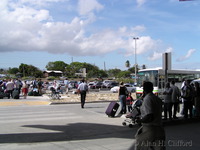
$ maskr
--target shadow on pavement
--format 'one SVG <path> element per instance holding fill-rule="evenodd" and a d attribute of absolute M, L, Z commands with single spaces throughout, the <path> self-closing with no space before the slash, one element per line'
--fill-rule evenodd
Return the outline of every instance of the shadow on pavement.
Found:
<path fill-rule="evenodd" d="M 136 132 L 139 127 L 137 125 L 132 128 L 121 126 L 110 125 L 106 124 L 84 123 L 71 123 L 73 124 L 63 125 L 26 125 L 21 127 L 28 128 L 35 128 L 47 130 L 40 133 L 18 133 L 4 134 L 0 134 L 0 143 L 25 143 L 44 142 L 48 142 L 67 141 L 88 140 L 99 139 L 112 138 L 116 138 L 133 139 Z M 180 125 L 180 127 L 186 127 L 195 123 L 195 124 L 200 122 L 200 119 L 193 119 L 189 120 L 177 120 L 170 122 L 165 122 L 164 124 L 165 128 L 167 126 L 172 127 L 170 126 L 176 125 L 174 126 Z M 177 135 L 179 135 L 177 131 L 176 129 Z"/>
<path fill-rule="evenodd" d="M 200 122 L 200 118 L 185 119 L 182 117 L 177 118 L 179 119 L 174 120 L 174 119 L 170 121 L 169 120 L 165 121 L 163 121 L 163 125 L 166 126 L 183 125 L 182 124 L 198 123 Z"/>
<path fill-rule="evenodd" d="M 49 130 L 49 131 L 41 133 L 22 133 L 4 134 L 0 134 L 0 143 L 26 143 L 41 142 L 45 142 L 66 141 L 87 140 L 95 139 L 108 138 L 124 138 L 133 139 L 135 133 L 138 128 L 138 126 L 136 126 L 132 128 L 122 126 L 108 125 L 104 124 L 86 123 L 72 123 L 74 124 L 69 124 L 65 126 L 61 125 L 60 126 L 56 125 L 27 125 L 22 127 L 34 128 L 38 128 L 42 129 Z"/>
<path fill-rule="evenodd" d="M 180 118 L 176 120 L 170 120 L 172 121 L 166 120 L 168 121 L 163 121 L 163 125 L 165 129 L 166 137 L 165 145 L 167 150 L 195 150 L 199 149 L 199 140 L 200 130 L 199 126 L 200 124 L 200 120 L 199 118 L 187 119 Z M 133 145 L 128 149 L 130 150 L 134 150 L 135 144 L 134 142 Z"/>

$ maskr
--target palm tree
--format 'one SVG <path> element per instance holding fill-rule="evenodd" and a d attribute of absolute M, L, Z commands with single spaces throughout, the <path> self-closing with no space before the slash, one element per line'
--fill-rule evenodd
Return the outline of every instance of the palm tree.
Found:
<path fill-rule="evenodd" d="M 126 67 L 129 68 L 130 68 L 130 63 L 128 59 L 125 64 Z"/>

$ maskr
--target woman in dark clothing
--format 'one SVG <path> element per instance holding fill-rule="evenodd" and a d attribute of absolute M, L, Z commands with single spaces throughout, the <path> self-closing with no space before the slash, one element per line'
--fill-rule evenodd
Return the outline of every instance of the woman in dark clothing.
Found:
<path fill-rule="evenodd" d="M 121 105 L 121 109 L 120 113 L 122 114 L 126 114 L 126 110 L 127 112 L 126 107 L 126 97 L 128 92 L 126 87 L 125 87 L 123 82 L 120 83 L 119 92 L 119 98 Z"/>

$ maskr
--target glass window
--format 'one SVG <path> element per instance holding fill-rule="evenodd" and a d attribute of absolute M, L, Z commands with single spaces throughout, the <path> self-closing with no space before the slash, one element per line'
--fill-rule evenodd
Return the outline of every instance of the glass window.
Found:
<path fill-rule="evenodd" d="M 142 86 L 142 84 L 144 81 L 148 81 L 152 82 L 154 86 L 157 86 L 158 82 L 158 71 L 156 70 L 153 70 L 149 71 L 143 71 L 138 73 L 138 86 Z"/>

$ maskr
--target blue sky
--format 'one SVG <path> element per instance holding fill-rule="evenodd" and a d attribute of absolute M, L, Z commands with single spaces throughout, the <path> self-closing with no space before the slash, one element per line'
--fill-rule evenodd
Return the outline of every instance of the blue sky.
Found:
<path fill-rule="evenodd" d="M 145 65 L 149 68 L 162 66 L 162 53 L 167 52 L 172 52 L 172 68 L 177 69 L 200 69 L 200 63 L 199 59 L 200 55 L 200 46 L 199 42 L 200 38 L 200 0 L 180 2 L 176 0 L 100 0 L 1 0 L 0 5 L 0 53 L 1 57 L 0 62 L 0 68 L 17 67 L 22 63 L 33 65 L 44 71 L 48 62 L 53 61 L 63 61 L 68 64 L 74 61 L 91 63 L 97 65 L 100 69 L 104 69 L 104 61 L 107 69 L 112 69 L 116 68 L 126 70 L 125 63 L 128 59 L 133 67 L 135 63 L 135 42 L 132 37 L 139 37 L 136 43 L 137 62 L 139 66 Z"/>

